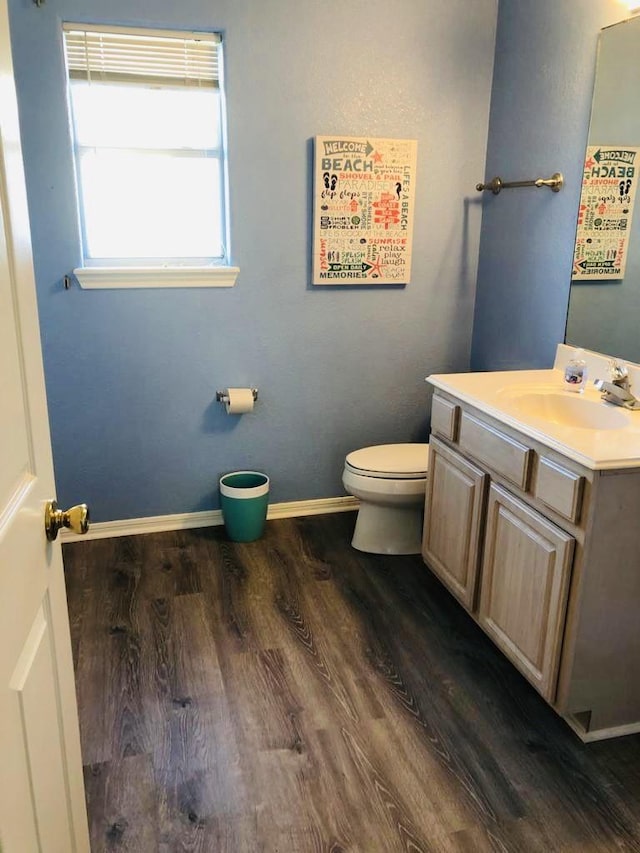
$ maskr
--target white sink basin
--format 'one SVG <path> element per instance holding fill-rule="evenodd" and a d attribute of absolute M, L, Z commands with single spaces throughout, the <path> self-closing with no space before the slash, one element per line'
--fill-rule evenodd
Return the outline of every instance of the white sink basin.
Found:
<path fill-rule="evenodd" d="M 612 430 L 624 428 L 629 425 L 629 415 L 620 408 L 616 408 L 599 400 L 568 392 L 545 390 L 517 392 L 513 389 L 500 395 L 513 414 L 538 421 L 542 420 L 574 429 L 603 430 Z"/>
<path fill-rule="evenodd" d="M 598 390 L 590 383 L 582 393 L 573 393 L 563 388 L 563 371 L 559 369 L 472 372 L 459 374 L 439 374 L 431 376 L 428 381 L 441 392 L 474 408 L 481 416 L 485 415 L 560 453 L 590 470 L 614 470 L 640 467 L 640 411 L 630 411 L 602 401 Z M 602 363 L 590 366 L 593 375 L 607 375 L 608 362 L 603 355 Z M 632 388 L 640 392 L 640 364 L 632 377 Z"/>

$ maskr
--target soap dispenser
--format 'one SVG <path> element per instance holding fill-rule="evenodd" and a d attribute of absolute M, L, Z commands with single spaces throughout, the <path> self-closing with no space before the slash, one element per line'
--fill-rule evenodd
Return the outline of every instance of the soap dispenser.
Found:
<path fill-rule="evenodd" d="M 581 349 L 576 349 L 572 357 L 567 364 L 564 371 L 564 386 L 566 390 L 579 393 L 583 391 L 586 386 L 587 378 L 587 366 L 584 357 L 584 351 Z"/>

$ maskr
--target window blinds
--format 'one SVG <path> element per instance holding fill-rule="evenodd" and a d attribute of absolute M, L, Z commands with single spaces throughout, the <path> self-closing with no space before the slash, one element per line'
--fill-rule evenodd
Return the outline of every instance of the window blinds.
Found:
<path fill-rule="evenodd" d="M 170 32 L 162 31 L 91 27 L 84 25 L 64 24 L 64 39 L 70 80 L 79 80 L 170 86 L 219 87 L 219 58 L 220 34 Z"/>

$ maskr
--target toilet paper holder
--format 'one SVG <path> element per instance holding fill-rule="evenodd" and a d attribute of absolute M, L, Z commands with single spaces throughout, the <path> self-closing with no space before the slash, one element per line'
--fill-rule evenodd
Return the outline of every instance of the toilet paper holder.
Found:
<path fill-rule="evenodd" d="M 216 391 L 216 401 L 220 402 L 224 404 L 229 403 L 229 397 L 227 391 Z M 256 402 L 258 398 L 258 388 L 250 388 L 253 398 L 254 402 Z"/>

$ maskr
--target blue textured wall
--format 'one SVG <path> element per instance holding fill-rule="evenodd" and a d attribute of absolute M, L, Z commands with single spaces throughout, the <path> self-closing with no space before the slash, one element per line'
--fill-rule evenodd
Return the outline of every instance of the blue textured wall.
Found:
<path fill-rule="evenodd" d="M 588 129 L 599 29 L 626 16 L 621 2 L 613 0 L 500 0 L 486 170 L 487 180 L 498 174 L 506 181 L 563 173 L 567 185 L 558 195 L 546 189 L 505 190 L 498 196 L 484 194 L 480 253 L 471 363 L 473 370 L 487 370 L 552 366 L 556 344 L 564 339 L 577 214 Z"/>
<path fill-rule="evenodd" d="M 496 18 L 496 0 L 327 0 L 318 4 L 291 0 L 93 0 L 48 0 L 40 9 L 30 0 L 11 0 L 11 20 L 58 495 L 62 505 L 86 499 L 96 521 L 216 508 L 217 478 L 223 471 L 255 467 L 271 474 L 273 502 L 340 495 L 344 453 L 370 443 L 427 438 L 427 373 L 468 369 L 481 211 L 472 191 L 484 168 Z M 225 33 L 229 120 L 232 248 L 242 273 L 234 290 L 64 291 L 61 278 L 80 261 L 66 111 L 60 29 L 62 20 L 221 30 Z M 312 288 L 309 283 L 310 243 L 311 137 L 329 133 L 418 138 L 418 184 L 412 283 L 405 288 Z M 227 417 L 213 398 L 217 387 L 253 385 L 261 389 L 255 413 L 238 419 Z"/>

